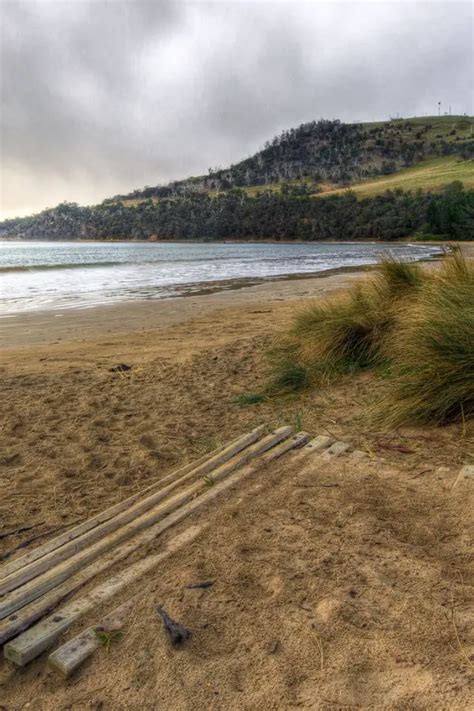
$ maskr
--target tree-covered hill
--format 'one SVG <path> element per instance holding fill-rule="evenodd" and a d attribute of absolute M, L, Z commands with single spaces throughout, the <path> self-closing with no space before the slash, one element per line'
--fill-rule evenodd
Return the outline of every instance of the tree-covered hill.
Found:
<path fill-rule="evenodd" d="M 417 232 L 455 239 L 474 239 L 474 171 L 472 129 L 473 119 L 465 117 L 444 117 L 361 125 L 322 121 L 306 124 L 275 139 L 256 155 L 224 171 L 211 171 L 208 176 L 186 180 L 109 199 L 98 205 L 88 207 L 65 203 L 32 216 L 0 222 L 0 238 L 57 240 L 72 239 L 197 240 L 318 240 L 395 239 L 411 236 Z"/>
<path fill-rule="evenodd" d="M 251 186 L 269 186 L 284 182 L 304 179 L 314 184 L 345 186 L 381 175 L 388 175 L 430 157 L 456 155 L 465 158 L 474 158 L 474 118 L 462 116 L 443 116 L 360 124 L 345 124 L 338 121 L 323 120 L 310 122 L 282 133 L 266 143 L 264 148 L 256 154 L 225 169 L 209 170 L 208 175 L 195 177 L 173 182 L 165 186 L 148 187 L 114 199 L 140 199 L 152 197 L 174 197 L 196 192 L 219 192 L 234 188 L 247 188 Z"/>

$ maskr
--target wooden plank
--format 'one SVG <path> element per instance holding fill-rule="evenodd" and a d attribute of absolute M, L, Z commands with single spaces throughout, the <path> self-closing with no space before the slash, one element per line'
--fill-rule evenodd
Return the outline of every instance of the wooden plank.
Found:
<path fill-rule="evenodd" d="M 65 643 L 49 656 L 48 661 L 49 665 L 67 677 L 73 672 L 90 656 L 101 646 L 100 632 L 114 632 L 122 629 L 137 602 L 138 596 L 134 596 L 113 610 L 101 619 L 99 623 L 86 629 Z"/>
<path fill-rule="evenodd" d="M 341 441 L 337 441 L 324 451 L 322 455 L 324 459 L 330 459 L 339 456 L 344 453 L 350 448 L 349 444 Z"/>
<path fill-rule="evenodd" d="M 313 452 L 322 451 L 326 449 L 332 445 L 335 441 L 334 437 L 323 435 L 319 435 L 307 444 L 304 449 L 305 452 Z"/>
<path fill-rule="evenodd" d="M 197 460 L 186 464 L 145 488 L 81 523 L 60 535 L 53 538 L 29 552 L 11 561 L 0 568 L 0 581 L 13 573 L 72 540 L 131 506 L 146 494 L 154 490 L 162 488 L 171 482 L 179 478 L 220 454 L 229 447 L 238 443 L 243 438 L 241 436 L 205 455 Z M 262 435 L 265 428 L 262 426 L 253 430 L 254 434 Z"/>
<path fill-rule="evenodd" d="M 67 532 L 62 536 L 63 544 L 34 561 L 0 580 L 0 595 L 6 594 L 51 568 L 51 567 L 72 556 L 79 551 L 136 518 L 141 514 L 153 507 L 190 479 L 205 475 L 213 469 L 231 459 L 259 439 L 263 430 L 261 426 L 234 441 L 231 445 L 226 446 L 220 453 L 206 460 L 198 466 L 191 469 L 164 487 L 122 510 L 111 518 L 109 517 L 100 524 L 99 520 L 103 515 L 99 514 L 94 517 L 96 524 L 81 534 Z"/>
<path fill-rule="evenodd" d="M 4 653 L 6 658 L 21 666 L 25 664 L 46 648 L 66 629 L 77 619 L 94 607 L 110 598 L 154 568 L 171 555 L 184 546 L 195 540 L 206 526 L 193 525 L 170 541 L 162 552 L 150 556 L 133 564 L 120 573 L 110 578 L 81 598 L 66 605 L 61 612 L 51 616 L 5 646 Z M 45 633 L 47 638 L 46 646 L 43 638 Z"/>
<path fill-rule="evenodd" d="M 88 601 L 85 610 L 80 600 L 76 600 L 63 607 L 59 614 L 51 615 L 4 646 L 5 656 L 21 666 L 29 662 L 50 647 L 65 630 L 80 616 L 91 609 L 103 599 L 99 594 L 98 602 L 95 602 L 94 593 L 108 585 L 108 581 L 98 586 L 85 597 Z M 159 525 L 168 527 L 173 525 L 237 484 L 245 478 L 259 470 L 261 463 L 258 458 L 257 460 L 234 472 L 224 480 L 217 483 L 201 496 L 179 509 Z M 5 638 L 5 626 L 0 624 L 0 640 Z M 27 624 L 23 609 L 19 614 L 20 618 L 23 614 L 23 624 Z M 10 622 L 10 626 L 18 623 L 18 619 L 16 622 Z M 38 605 L 37 601 L 34 605 Z"/>
<path fill-rule="evenodd" d="M 267 453 L 260 458 L 260 462 L 267 463 L 279 458 L 289 451 L 304 446 L 309 440 L 311 436 L 307 433 L 302 431 L 294 435 L 273 448 Z"/>
<path fill-rule="evenodd" d="M 282 427 L 267 436 L 212 472 L 207 476 L 154 508 L 106 536 L 91 546 L 79 551 L 74 555 L 5 596 L 0 603 L 0 619 L 4 618 L 61 583 L 81 568 L 98 558 L 101 554 L 106 552 L 123 542 L 142 530 L 149 527 L 195 497 L 204 489 L 246 463 L 251 459 L 263 453 L 291 435 L 291 427 Z"/>
<path fill-rule="evenodd" d="M 253 463 L 239 469 L 211 487 L 198 497 L 175 511 L 157 524 L 143 532 L 130 541 L 113 550 L 108 556 L 97 561 L 32 603 L 26 606 L 0 623 L 0 645 L 29 627 L 35 622 L 53 610 L 66 597 L 76 591 L 96 575 L 103 572 L 116 563 L 122 560 L 140 547 L 149 543 L 161 534 L 238 483 L 245 478 L 257 471 L 262 464 L 262 458 L 257 458 Z"/>

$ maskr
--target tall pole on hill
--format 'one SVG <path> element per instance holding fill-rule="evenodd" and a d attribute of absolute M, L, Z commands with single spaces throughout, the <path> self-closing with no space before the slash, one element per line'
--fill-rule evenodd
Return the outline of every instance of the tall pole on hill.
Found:
<path fill-rule="evenodd" d="M 438 118 L 441 114 L 441 101 L 438 101 Z"/>

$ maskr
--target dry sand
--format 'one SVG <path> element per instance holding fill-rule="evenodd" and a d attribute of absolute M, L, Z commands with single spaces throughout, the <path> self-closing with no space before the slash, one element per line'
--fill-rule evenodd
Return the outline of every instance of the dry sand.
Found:
<path fill-rule="evenodd" d="M 101 652 L 67 683 L 46 668 L 44 655 L 22 672 L 0 661 L 0 708 L 16 709 L 184 709 L 465 709 L 470 706 L 469 679 L 474 661 L 474 639 L 469 624 L 469 601 L 473 583 L 468 530 L 473 488 L 466 482 L 454 485 L 459 467 L 473 455 L 472 428 L 412 429 L 387 434 L 368 427 L 365 412 L 378 396 L 378 384 L 368 375 L 327 390 L 241 408 L 233 400 L 238 393 L 259 391 L 265 380 L 264 348 L 302 301 L 344 287 L 356 274 L 271 283 L 210 295 L 62 313 L 46 313 L 6 320 L 0 374 L 2 401 L 0 440 L 0 534 L 25 525 L 34 529 L 0 539 L 0 556 L 28 539 L 81 520 L 150 483 L 182 462 L 194 458 L 261 422 L 293 424 L 314 434 L 330 432 L 375 455 L 365 463 L 340 462 L 302 472 L 286 463 L 275 465 L 265 477 L 235 491 L 194 519 L 212 522 L 204 536 L 138 585 L 142 599 L 122 641 Z M 171 614 L 193 629 L 193 637 L 181 652 L 168 648 L 152 605 L 161 601 Z M 216 582 L 209 590 L 183 590 L 186 583 L 210 578 Z M 128 374 L 111 373 L 109 369 L 121 361 L 133 366 Z M 97 619 L 97 614 L 82 621 L 75 631 Z"/>

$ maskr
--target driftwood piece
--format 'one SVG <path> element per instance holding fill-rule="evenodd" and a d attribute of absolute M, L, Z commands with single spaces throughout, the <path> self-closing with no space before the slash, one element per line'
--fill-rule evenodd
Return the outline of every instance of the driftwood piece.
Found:
<path fill-rule="evenodd" d="M 175 470 L 160 480 L 134 494 L 126 499 L 97 514 L 53 539 L 51 539 L 23 556 L 19 557 L 0 568 L 0 580 L 9 577 L 18 570 L 30 564 L 85 533 L 101 523 L 110 519 L 131 506 L 145 495 L 155 490 L 160 489 L 222 453 L 225 449 L 237 443 L 243 437 L 239 437 L 227 444 L 222 446 L 211 452 L 204 455 L 196 461 L 187 464 Z M 264 432 L 264 426 L 251 431 L 259 436 Z"/>
<path fill-rule="evenodd" d="M 183 625 L 173 620 L 161 606 L 157 606 L 156 610 L 168 635 L 170 641 L 173 646 L 177 646 L 183 644 L 191 635 L 191 631 Z"/>
<path fill-rule="evenodd" d="M 213 586 L 215 581 L 211 580 L 207 581 L 199 582 L 189 584 L 184 587 L 187 589 L 205 589 L 209 588 Z"/>
<path fill-rule="evenodd" d="M 4 656 L 21 667 L 50 647 L 71 624 L 99 604 L 111 598 L 127 586 L 155 568 L 164 560 L 179 549 L 197 538 L 205 526 L 193 525 L 170 541 L 162 552 L 147 557 L 129 566 L 123 571 L 101 583 L 84 596 L 67 604 L 58 612 L 50 616 L 4 646 Z"/>
<path fill-rule="evenodd" d="M 74 556 L 78 552 L 116 530 L 135 520 L 142 514 L 151 509 L 170 495 L 173 491 L 192 478 L 205 475 L 216 467 L 230 460 L 254 443 L 262 435 L 262 428 L 258 428 L 240 438 L 217 455 L 207 460 L 200 465 L 193 468 L 164 487 L 120 511 L 111 518 L 99 523 L 80 535 L 75 534 L 72 540 L 67 541 L 67 533 L 62 537 L 63 541 L 62 545 L 9 575 L 5 575 L 5 570 L 0 570 L 3 577 L 0 581 L 0 595 L 4 595 L 36 577 L 49 570 L 55 565 Z M 5 616 L 0 610 L 0 619 Z M 100 514 L 94 518 L 100 519 Z"/>
<path fill-rule="evenodd" d="M 134 596 L 102 618 L 98 624 L 88 628 L 65 643 L 49 656 L 48 661 L 49 665 L 67 677 L 73 672 L 102 645 L 100 635 L 104 633 L 112 633 L 122 629 L 137 602 L 137 596 Z"/>
<path fill-rule="evenodd" d="M 18 527 L 17 528 L 8 530 L 4 532 L 0 532 L 0 540 L 10 536 L 19 534 L 30 530 L 44 524 L 44 521 L 36 524 L 27 525 Z"/>

